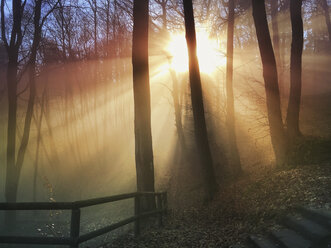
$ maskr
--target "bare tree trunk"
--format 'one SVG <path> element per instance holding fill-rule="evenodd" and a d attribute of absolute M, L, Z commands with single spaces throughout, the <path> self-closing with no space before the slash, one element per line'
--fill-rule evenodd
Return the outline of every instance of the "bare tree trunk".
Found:
<path fill-rule="evenodd" d="M 92 6 L 93 13 L 94 29 L 94 48 L 95 58 L 99 57 L 98 56 L 98 51 L 97 34 L 97 0 L 93 0 L 93 8 Z"/>
<path fill-rule="evenodd" d="M 172 57 L 168 54 L 166 54 L 168 62 L 169 67 L 169 71 L 172 81 L 173 85 L 172 96 L 174 105 L 175 119 L 175 123 L 178 136 L 178 139 L 181 146 L 181 148 L 184 154 L 186 153 L 186 145 L 183 128 L 182 123 L 182 106 L 181 108 L 179 93 L 180 95 L 179 85 L 177 77 L 175 70 L 171 69 Z M 161 0 L 155 2 L 162 6 L 162 25 L 163 31 L 166 37 L 168 37 L 167 20 L 167 8 L 166 8 L 168 0 Z"/>
<path fill-rule="evenodd" d="M 234 104 L 233 81 L 233 52 L 234 30 L 234 0 L 229 0 L 228 4 L 229 6 L 228 16 L 227 39 L 227 54 L 226 77 L 226 81 L 227 103 L 227 120 L 226 120 L 228 132 L 230 150 L 232 165 L 232 169 L 235 175 L 241 173 L 241 166 L 240 157 L 237 144 L 235 126 L 235 117 Z"/>
<path fill-rule="evenodd" d="M 135 135 L 135 152 L 137 181 L 137 191 L 154 191 L 154 168 L 152 142 L 151 123 L 151 110 L 150 95 L 148 53 L 148 44 L 149 0 L 134 0 L 133 15 L 134 26 L 133 27 L 132 59 L 133 73 L 134 112 L 135 121 L 134 125 Z M 152 207 L 150 201 L 148 208 Z"/>
<path fill-rule="evenodd" d="M 39 0 L 40 8 L 36 7 L 35 12 L 37 16 L 37 12 L 39 16 L 36 20 L 35 16 L 35 31 L 31 54 L 30 59 L 29 68 L 30 66 L 29 75 L 30 93 L 28 102 L 27 111 L 25 117 L 24 131 L 23 134 L 20 147 L 18 151 L 16 166 L 18 168 L 22 167 L 25 155 L 29 140 L 31 123 L 33 115 L 34 105 L 36 93 L 35 77 L 36 75 L 36 59 L 37 51 L 41 37 L 41 29 L 39 25 L 40 14 L 41 8 L 41 0 Z"/>
<path fill-rule="evenodd" d="M 186 149 L 186 145 L 184 133 L 182 123 L 182 108 L 180 103 L 179 92 L 179 85 L 176 73 L 171 67 L 169 70 L 170 74 L 173 84 L 172 96 L 174 105 L 175 119 L 175 123 L 178 136 L 178 139 L 181 145 L 182 150 L 185 154 Z M 171 58 L 168 57 L 168 61 L 170 67 L 171 64 Z"/>
<path fill-rule="evenodd" d="M 299 122 L 299 117 L 301 97 L 302 73 L 302 62 L 303 40 L 303 25 L 301 11 L 302 4 L 302 0 L 291 0 L 290 5 L 290 10 L 292 29 L 291 59 L 290 62 L 290 82 L 291 80 L 290 89 L 290 94 L 288 106 L 287 119 L 287 130 L 290 137 L 292 138 L 296 137 L 300 135 Z"/>
<path fill-rule="evenodd" d="M 286 157 L 287 149 L 287 145 L 281 112 L 280 94 L 279 93 L 277 71 L 276 63 L 271 41 L 267 20 L 264 0 L 252 0 L 253 13 L 253 17 L 255 25 L 259 48 L 262 61 L 266 95 L 266 100 L 271 139 L 276 158 L 276 163 L 280 165 L 284 164 Z"/>
<path fill-rule="evenodd" d="M 8 97 L 8 114 L 7 137 L 7 161 L 6 172 L 5 197 L 7 202 L 16 202 L 18 184 L 20 169 L 16 165 L 16 136 L 17 114 L 17 85 L 18 77 L 17 79 L 18 67 L 18 55 L 22 40 L 22 32 L 21 28 L 22 22 L 22 17 L 24 6 L 20 1 L 13 1 L 12 11 L 13 10 L 12 16 L 13 22 L 10 40 L 8 44 L 5 31 L 6 27 L 4 15 L 4 9 L 5 1 L 1 0 L 1 35 L 7 51 L 8 57 L 7 79 Z"/>
<path fill-rule="evenodd" d="M 277 66 L 278 74 L 279 86 L 280 92 L 280 96 L 282 96 L 284 92 L 284 87 L 282 77 L 279 75 L 282 75 L 281 69 L 282 67 L 281 63 L 280 48 L 280 40 L 278 22 L 278 0 L 272 0 L 270 1 L 271 7 L 271 13 L 272 33 L 272 40 L 275 57 Z"/>
<path fill-rule="evenodd" d="M 27 111 L 25 115 L 25 118 L 23 134 L 16 159 L 16 145 L 17 105 L 18 62 L 18 54 L 22 41 L 22 17 L 26 2 L 21 3 L 21 1 L 13 1 L 13 26 L 11 34 L 10 42 L 8 45 L 5 33 L 4 10 L 4 1 L 2 0 L 1 3 L 1 24 L 2 38 L 7 49 L 7 53 L 9 58 L 7 79 L 8 87 L 8 120 L 7 153 L 7 166 L 5 192 L 6 200 L 9 202 L 15 202 L 17 197 L 17 193 L 20 174 L 24 159 L 29 140 L 31 123 L 33 113 L 34 103 L 36 92 L 35 80 L 36 72 L 36 61 L 37 51 L 41 38 L 41 31 L 46 17 L 55 9 L 53 8 L 41 19 L 41 10 L 42 0 L 36 0 L 34 8 L 34 33 L 29 60 L 27 65 L 29 74 L 29 90 L 30 92 L 28 102 Z"/>
<path fill-rule="evenodd" d="M 329 8 L 327 2 L 327 0 L 320 0 L 321 2 L 322 7 L 324 12 L 325 21 L 327 26 L 329 38 L 330 45 L 331 43 L 331 24 L 330 19 Z"/>
<path fill-rule="evenodd" d="M 113 48 L 114 56 L 116 60 L 115 61 L 116 66 L 118 66 L 117 63 L 117 58 L 120 54 L 118 50 L 119 50 L 118 42 L 118 38 L 117 33 L 119 31 L 116 30 L 118 22 L 117 19 L 118 19 L 117 6 L 117 0 L 114 0 L 114 15 L 112 24 L 113 28 Z M 116 70 L 118 68 L 115 68 L 116 78 L 118 75 L 118 74 Z M 118 79 L 117 77 L 116 79 Z"/>
<path fill-rule="evenodd" d="M 109 58 L 110 53 L 109 48 L 110 32 L 110 4 L 111 4 L 110 0 L 106 0 L 105 4 L 106 20 L 105 19 L 106 23 L 106 47 L 107 45 L 106 50 L 106 57 Z M 114 30 L 113 32 L 115 32 Z"/>
<path fill-rule="evenodd" d="M 276 62 L 280 65 L 280 60 L 279 37 L 278 18 L 278 0 L 271 0 L 271 13 L 272 31 L 272 37 L 273 47 L 275 55 Z"/>
<path fill-rule="evenodd" d="M 163 0 L 161 1 L 162 13 L 162 22 L 164 29 L 164 31 L 167 31 L 167 13 L 166 9 L 167 3 L 168 0 Z"/>
<path fill-rule="evenodd" d="M 96 21 L 98 20 L 97 17 L 98 8 L 97 4 L 97 0 L 88 0 L 88 4 L 90 5 L 90 8 L 93 13 L 93 18 L 92 16 L 93 22 L 93 31 L 94 49 L 94 58 L 97 58 L 98 56 L 98 47 L 97 38 L 98 34 L 97 29 L 98 22 Z M 108 33 L 108 30 L 107 31 Z"/>
<path fill-rule="evenodd" d="M 187 45 L 188 49 L 189 61 L 189 76 L 191 92 L 191 98 L 193 111 L 194 121 L 194 128 L 198 151 L 199 151 L 204 172 L 204 178 L 207 190 L 207 196 L 208 200 L 213 198 L 217 190 L 217 185 L 215 176 L 214 171 L 212 157 L 208 137 L 205 116 L 202 90 L 199 66 L 198 62 L 197 53 L 195 25 L 194 19 L 193 8 L 192 0 L 183 0 L 184 6 L 184 13 L 186 36 Z"/>
<path fill-rule="evenodd" d="M 16 115 L 17 109 L 17 100 L 16 96 L 17 88 L 17 56 L 10 54 L 9 57 L 7 77 L 8 97 L 8 115 L 7 138 L 7 160 L 6 175 L 5 196 L 7 202 L 15 202 L 16 198 L 18 183 L 16 179 L 16 175 L 18 171 L 16 167 L 16 125 L 17 119 Z"/>
<path fill-rule="evenodd" d="M 45 101 L 46 97 L 46 93 L 47 89 L 45 88 L 43 92 L 41 101 L 40 106 L 40 116 L 38 120 L 37 121 L 37 144 L 35 158 L 35 164 L 33 180 L 33 201 L 35 202 L 37 199 L 37 181 L 39 162 L 39 150 L 41 138 L 41 133 L 42 123 L 44 111 Z"/>
<path fill-rule="evenodd" d="M 8 93 L 8 122 L 7 145 L 7 165 L 6 172 L 5 195 L 7 202 L 16 202 L 20 175 L 29 139 L 31 122 L 36 91 L 35 86 L 35 65 L 37 49 L 39 45 L 41 33 L 41 25 L 39 24 L 41 15 L 41 0 L 35 1 L 34 18 L 34 35 L 30 57 L 28 62 L 29 72 L 29 88 L 30 92 L 27 109 L 25 116 L 24 129 L 16 160 L 16 139 L 17 117 L 17 99 L 18 67 L 18 54 L 22 41 L 23 36 L 21 28 L 22 24 L 22 16 L 24 11 L 25 3 L 21 3 L 21 1 L 13 1 L 13 25 L 9 44 L 8 45 L 5 32 L 4 9 L 4 1 L 2 0 L 1 3 L 1 24 L 2 38 L 7 49 L 8 58 L 9 58 L 7 75 Z M 12 212 L 6 215 L 5 222 L 9 229 L 15 226 L 16 212 Z"/>

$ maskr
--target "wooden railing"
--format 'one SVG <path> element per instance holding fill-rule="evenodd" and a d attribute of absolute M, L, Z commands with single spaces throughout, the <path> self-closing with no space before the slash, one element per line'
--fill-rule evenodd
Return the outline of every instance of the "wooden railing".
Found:
<path fill-rule="evenodd" d="M 134 232 L 136 236 L 140 234 L 140 219 L 158 214 L 158 223 L 160 227 L 163 224 L 162 219 L 167 210 L 167 196 L 166 192 L 136 192 L 126 194 L 86 200 L 71 202 L 34 202 L 12 203 L 0 203 L 0 210 L 10 211 L 19 210 L 71 210 L 70 235 L 69 237 L 41 237 L 19 236 L 0 236 L 0 243 L 15 244 L 37 244 L 60 245 L 68 245 L 73 248 L 79 247 L 79 244 L 97 237 L 130 223 L 134 222 Z M 124 200 L 134 198 L 134 216 L 128 218 L 118 222 L 96 230 L 80 235 L 80 226 L 81 208 L 87 207 Z M 142 197 L 146 197 L 148 196 L 153 197 L 156 202 L 156 208 L 151 211 L 145 212 L 141 212 L 141 201 Z"/>

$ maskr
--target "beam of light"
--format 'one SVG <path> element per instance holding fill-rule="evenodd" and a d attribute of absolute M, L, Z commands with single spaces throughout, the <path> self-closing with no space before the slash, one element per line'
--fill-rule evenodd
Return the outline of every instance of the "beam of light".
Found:
<path fill-rule="evenodd" d="M 197 54 L 199 62 L 200 71 L 203 73 L 210 74 L 214 72 L 217 68 L 226 64 L 226 57 L 220 52 L 219 47 L 216 40 L 209 38 L 209 34 L 203 30 L 199 30 L 197 33 Z M 170 55 L 172 59 L 171 67 L 178 72 L 183 72 L 188 71 L 188 55 L 186 41 L 185 36 L 182 32 L 181 34 L 172 35 L 168 44 L 166 50 Z"/>
<path fill-rule="evenodd" d="M 70 177 L 81 172 L 82 177 L 90 174 L 97 175 L 103 169 L 102 175 L 97 176 L 99 182 L 92 181 L 95 185 L 102 181 L 116 185 L 115 189 L 121 189 L 121 185 L 134 185 L 135 172 L 134 147 L 134 132 L 133 99 L 131 59 L 124 59 L 120 62 L 125 63 L 127 70 L 123 71 L 118 83 L 106 77 L 109 73 L 104 73 L 111 65 L 103 67 L 99 66 L 99 77 L 106 81 L 96 83 L 86 75 L 89 71 L 83 69 L 92 68 L 93 61 L 80 64 L 67 64 L 67 72 L 77 80 L 70 80 L 73 92 L 68 103 L 67 123 L 65 120 L 66 108 L 62 97 L 54 97 L 51 102 L 52 114 L 49 121 L 51 126 L 57 153 L 61 160 L 61 164 L 57 168 L 58 173 L 70 181 Z M 151 57 L 150 71 L 152 118 L 152 131 L 154 155 L 156 167 L 155 172 L 159 177 L 163 176 L 168 168 L 168 163 L 172 158 L 173 148 L 176 143 L 175 125 L 171 125 L 174 120 L 172 105 L 168 103 L 171 98 L 169 90 L 161 85 L 171 80 L 168 71 L 169 67 L 162 67 L 163 64 L 167 65 L 162 56 Z M 48 148 L 51 140 L 44 120 L 42 132 L 45 149 L 51 158 L 55 152 Z M 65 81 L 64 75 L 54 70 L 49 77 L 52 81 Z M 51 167 L 45 167 L 45 174 L 49 177 Z M 35 145 L 36 138 L 32 137 L 30 144 Z M 57 179 L 52 179 L 57 188 Z M 123 178 L 115 182 L 115 178 Z M 73 178 L 72 183 L 76 182 Z M 117 66 L 114 70 L 118 70 Z"/>

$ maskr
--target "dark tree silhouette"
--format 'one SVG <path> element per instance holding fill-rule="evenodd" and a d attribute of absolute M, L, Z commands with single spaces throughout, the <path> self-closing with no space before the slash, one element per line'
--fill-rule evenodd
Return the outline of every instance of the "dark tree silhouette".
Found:
<path fill-rule="evenodd" d="M 205 183 L 207 188 L 207 198 L 211 199 L 214 195 L 217 189 L 217 186 L 213 166 L 212 156 L 211 154 L 208 137 L 204 109 L 202 89 L 201 82 L 199 66 L 197 55 L 196 35 L 192 0 L 183 0 L 186 37 L 189 59 L 189 77 L 191 92 L 191 98 L 193 111 L 194 121 L 194 128 L 197 145 L 200 155 L 201 159 L 201 163 L 203 167 Z"/>
<path fill-rule="evenodd" d="M 301 78 L 302 70 L 302 62 L 303 40 L 303 24 L 301 12 L 302 0 L 291 0 L 290 5 L 290 10 L 292 30 L 291 58 L 290 61 L 290 94 L 288 107 L 287 118 L 287 130 L 290 137 L 292 138 L 300 135 L 299 122 L 299 117 L 301 97 L 301 88 L 302 82 Z"/>
<path fill-rule="evenodd" d="M 324 14 L 325 20 L 327 27 L 329 37 L 329 41 L 331 45 L 331 24 L 330 20 L 329 7 L 327 1 L 328 0 L 320 0 L 320 3 L 322 7 Z"/>
<path fill-rule="evenodd" d="M 280 91 L 280 95 L 283 96 L 284 94 L 284 83 L 282 79 L 282 67 L 281 62 L 282 64 L 280 53 L 280 39 L 278 21 L 278 16 L 279 10 L 278 12 L 279 5 L 278 0 L 272 0 L 270 1 L 270 5 L 271 11 L 270 9 L 271 14 L 272 32 L 272 40 L 275 57 L 277 66 L 279 85 Z"/>
<path fill-rule="evenodd" d="M 171 67 L 172 59 L 173 59 L 171 55 L 167 52 L 166 51 L 166 55 L 169 66 L 169 72 L 171 77 L 172 83 L 172 97 L 174 106 L 175 120 L 175 124 L 178 136 L 178 139 L 184 152 L 185 152 L 186 148 L 186 144 L 184 134 L 182 122 L 182 109 L 180 95 L 180 89 L 178 79 L 176 73 L 176 71 L 172 68 Z M 155 0 L 156 3 L 160 6 L 162 10 L 161 14 L 162 24 L 162 31 L 165 37 L 169 39 L 167 16 L 167 5 L 169 0 Z"/>
<path fill-rule="evenodd" d="M 42 0 L 35 1 L 33 23 L 34 28 L 33 39 L 27 65 L 29 78 L 28 77 L 29 95 L 22 136 L 20 142 L 18 151 L 16 156 L 16 142 L 17 120 L 17 106 L 19 74 L 19 51 L 22 44 L 23 37 L 22 26 L 22 20 L 26 2 L 16 1 L 13 2 L 13 21 L 11 34 L 9 43 L 8 43 L 5 31 L 6 27 L 4 12 L 4 1 L 2 0 L 1 3 L 1 26 L 2 38 L 6 48 L 8 56 L 7 81 L 8 95 L 8 119 L 7 142 L 7 165 L 6 170 L 5 197 L 7 202 L 16 202 L 19 182 L 21 172 L 30 136 L 30 131 L 36 93 L 35 79 L 36 75 L 36 63 L 37 53 L 41 37 L 42 27 L 47 17 L 54 9 L 57 3 L 49 10 L 45 16 L 41 17 Z M 15 212 L 12 212 L 8 214 L 7 213 L 5 221 L 9 229 L 12 228 L 14 224 L 13 220 L 16 218 Z"/>
<path fill-rule="evenodd" d="M 133 77 L 134 107 L 135 129 L 135 152 L 137 181 L 137 191 L 154 191 L 154 169 L 152 143 L 151 122 L 150 86 L 149 83 L 148 44 L 149 0 L 135 0 L 133 10 L 133 32 L 132 55 Z"/>
<path fill-rule="evenodd" d="M 93 12 L 93 28 L 94 50 L 94 55 L 96 59 L 98 56 L 98 28 L 98 20 L 97 16 L 98 10 L 97 0 L 89 0 L 88 3 L 90 7 L 92 12 Z"/>
<path fill-rule="evenodd" d="M 287 150 L 287 145 L 284 127 L 283 124 L 281 112 L 280 97 L 278 84 L 278 80 L 276 63 L 267 20 L 264 0 L 252 0 L 253 16 L 258 42 L 263 68 L 263 75 L 265 84 L 266 100 L 271 139 L 276 158 L 276 162 L 279 166 L 285 162 Z"/>
<path fill-rule="evenodd" d="M 22 14 L 24 10 L 25 4 L 22 4 L 20 0 L 15 2 L 12 8 L 13 12 L 12 14 L 13 22 L 10 40 L 8 44 L 5 31 L 6 27 L 4 9 L 5 0 L 1 0 L 1 25 L 2 39 L 6 48 L 8 56 L 7 78 L 8 98 L 8 116 L 7 139 L 7 161 L 6 174 L 5 195 L 7 202 L 15 202 L 16 200 L 20 169 L 16 165 L 16 131 L 17 115 L 16 117 L 17 109 L 17 99 L 18 63 L 19 49 L 22 43 L 23 36 L 22 31 Z"/>
<path fill-rule="evenodd" d="M 232 169 L 235 175 L 241 173 L 241 166 L 240 157 L 239 153 L 236 139 L 235 122 L 234 100 L 233 87 L 233 55 L 234 23 L 234 15 L 235 15 L 234 11 L 235 5 L 234 0 L 229 0 L 228 5 L 228 15 L 227 38 L 227 54 L 226 77 L 226 82 L 227 104 L 227 125 L 229 140 L 229 146 L 231 157 L 232 165 Z"/>
<path fill-rule="evenodd" d="M 274 52 L 275 50 L 276 61 L 279 63 L 280 56 L 279 51 L 279 38 L 278 19 L 278 0 L 272 0 L 270 1 L 271 7 L 271 13 L 272 31 L 272 37 Z"/>
<path fill-rule="evenodd" d="M 162 20 L 162 25 L 165 32 L 167 29 L 167 5 L 169 0 L 153 0 L 158 4 L 159 4 L 162 10 L 161 18 Z"/>
<path fill-rule="evenodd" d="M 7 79 L 8 89 L 8 118 L 7 149 L 7 160 L 6 181 L 5 190 L 6 200 L 9 202 L 15 202 L 17 197 L 17 193 L 20 174 L 29 140 L 31 123 L 33 113 L 34 103 L 36 92 L 35 82 L 36 70 L 36 60 L 38 47 L 41 39 L 41 35 L 42 27 L 47 17 L 54 8 L 52 8 L 41 20 L 41 11 L 42 1 L 40 0 L 35 1 L 33 25 L 34 23 L 34 33 L 29 60 L 27 65 L 29 74 L 29 89 L 30 91 L 25 119 L 22 138 L 16 158 L 16 138 L 17 106 L 17 93 L 18 75 L 18 62 L 19 50 L 22 43 L 23 36 L 22 31 L 22 17 L 25 6 L 25 2 L 18 1 L 13 4 L 13 23 L 10 41 L 8 44 L 5 32 L 4 5 L 4 1 L 1 1 L 1 20 L 2 38 L 7 50 L 9 60 L 8 65 Z"/>

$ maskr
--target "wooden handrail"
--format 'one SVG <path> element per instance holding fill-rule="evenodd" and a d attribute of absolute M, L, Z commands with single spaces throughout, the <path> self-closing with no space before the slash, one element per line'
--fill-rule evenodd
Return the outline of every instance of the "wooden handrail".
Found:
<path fill-rule="evenodd" d="M 136 192 L 133 192 L 135 193 L 131 193 L 118 195 L 106 197 L 89 199 L 88 200 L 84 200 L 73 202 L 73 205 L 76 207 L 81 208 L 88 207 L 101 204 L 109 203 L 122 200 L 133 198 L 140 193 Z M 146 194 L 145 192 L 144 194 Z"/>
<path fill-rule="evenodd" d="M 0 205 L 0 210 L 4 210 L 8 211 L 13 210 L 69 210 L 73 209 L 73 203 L 71 202 L 27 202 L 13 203 L 9 203 L 11 202 L 5 203 L 1 202 Z"/>
<path fill-rule="evenodd" d="M 70 233 L 70 237 L 42 237 L 8 236 L 0 236 L 0 243 L 23 244 L 38 244 L 61 245 L 70 245 L 70 247 L 77 248 L 80 243 L 90 240 L 106 233 L 133 222 L 135 223 L 134 231 L 136 236 L 140 234 L 140 219 L 154 215 L 159 215 L 159 226 L 162 226 L 162 218 L 167 210 L 167 192 L 135 192 L 130 193 L 112 196 L 71 202 L 31 202 L 9 203 L 0 203 L 0 211 L 3 210 L 7 211 L 10 210 L 71 210 Z M 134 205 L 135 214 L 131 217 L 110 225 L 83 235 L 80 235 L 80 222 L 81 208 L 93 206 L 127 199 L 134 198 Z M 142 213 L 140 209 L 140 197 L 150 195 L 155 197 L 157 209 Z"/>
<path fill-rule="evenodd" d="M 158 195 L 166 193 L 164 192 L 133 192 L 135 193 L 130 193 L 112 196 L 97 198 L 90 199 L 71 202 L 13 202 L 0 202 L 0 210 L 57 210 L 70 210 L 74 208 L 82 208 L 102 204 L 133 198 L 138 195 Z"/>

